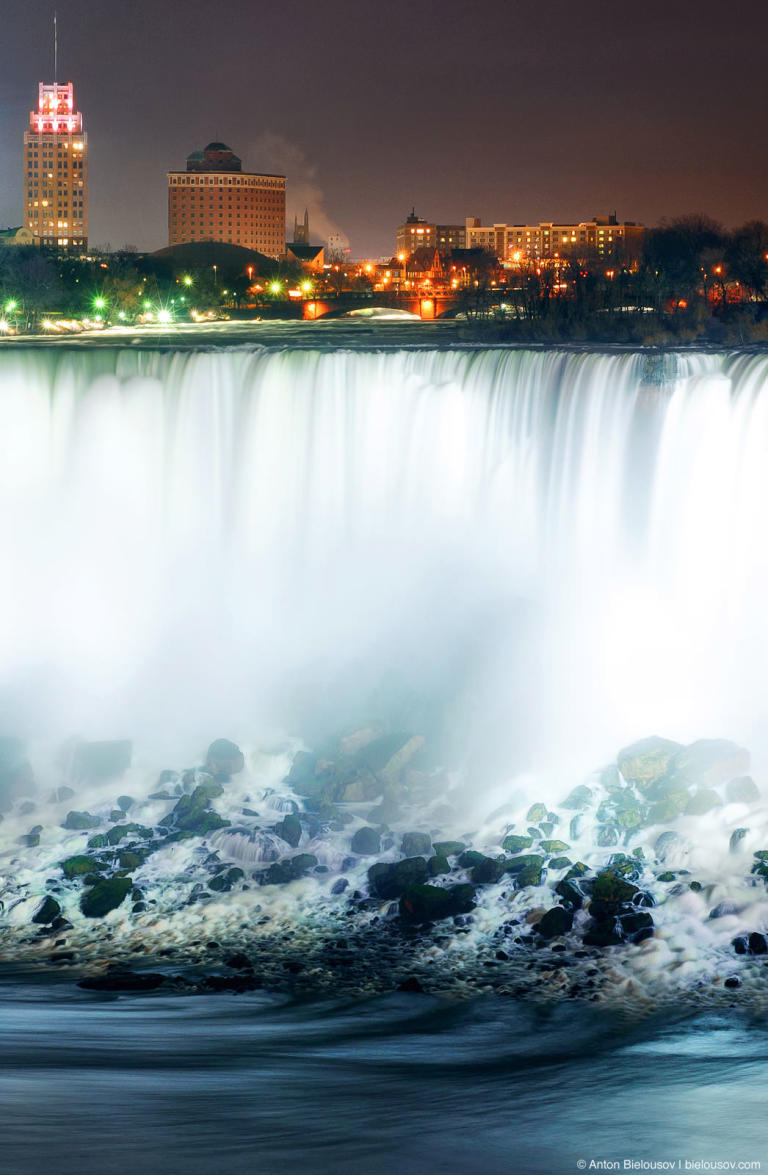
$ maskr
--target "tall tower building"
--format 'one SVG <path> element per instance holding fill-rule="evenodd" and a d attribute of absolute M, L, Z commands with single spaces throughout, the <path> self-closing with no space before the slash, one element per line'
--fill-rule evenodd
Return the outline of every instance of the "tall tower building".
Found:
<path fill-rule="evenodd" d="M 88 242 L 87 153 L 87 135 L 84 131 L 82 114 L 74 109 L 73 83 L 39 84 L 38 110 L 30 112 L 30 126 L 24 137 L 25 191 L 25 224 L 32 231 L 36 245 L 85 250 Z"/>
<path fill-rule="evenodd" d="M 244 172 L 241 161 L 227 145 L 213 141 L 202 151 L 194 151 L 187 159 L 186 172 L 169 172 L 169 246 L 192 242 L 210 241 L 236 244 L 277 259 L 285 250 L 285 176 Z"/>

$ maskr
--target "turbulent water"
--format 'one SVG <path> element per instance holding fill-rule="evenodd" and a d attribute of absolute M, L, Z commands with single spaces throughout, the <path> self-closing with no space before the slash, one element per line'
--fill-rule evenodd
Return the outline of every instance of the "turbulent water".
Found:
<path fill-rule="evenodd" d="M 454 1006 L 423 997 L 398 996 L 364 1004 L 298 1003 L 253 996 L 222 996 L 191 1009 L 188 998 L 100 1000 L 65 988 L 4 984 L 0 1088 L 4 1109 L 2 1168 L 4 1175 L 35 1175 L 47 1169 L 61 1175 L 110 1175 L 132 1170 L 169 1175 L 215 1175 L 224 1170 L 258 1171 L 262 1175 L 301 1171 L 317 1175 L 457 1174 L 476 1170 L 492 1175 L 569 1175 L 581 1160 L 596 1170 L 758 1170 L 765 1159 L 764 1099 L 767 1076 L 765 1028 L 737 1015 L 661 1017 L 636 1024 L 572 1005 L 545 1010 L 490 1003 Z"/>
<path fill-rule="evenodd" d="M 768 498 L 768 357 L 745 354 L 609 354 L 497 349 L 470 350 L 318 351 L 242 347 L 195 352 L 111 348 L 0 350 L 0 506 L 5 572 L 0 583 L 1 696 L 6 733 L 52 737 L 77 732 L 93 737 L 129 735 L 154 752 L 197 748 L 216 727 L 252 744 L 286 730 L 302 735 L 389 707 L 452 735 L 451 755 L 498 779 L 523 769 L 587 769 L 634 736 L 656 729 L 684 741 L 713 732 L 761 749 L 768 631 L 761 621 L 768 582 L 765 515 Z"/>

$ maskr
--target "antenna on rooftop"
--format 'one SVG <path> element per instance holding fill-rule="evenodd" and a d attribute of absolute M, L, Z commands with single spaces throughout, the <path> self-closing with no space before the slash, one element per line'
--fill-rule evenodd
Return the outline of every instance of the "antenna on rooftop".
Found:
<path fill-rule="evenodd" d="M 54 79 L 54 85 L 57 81 L 58 48 L 57 21 L 57 12 L 54 11 Z"/>

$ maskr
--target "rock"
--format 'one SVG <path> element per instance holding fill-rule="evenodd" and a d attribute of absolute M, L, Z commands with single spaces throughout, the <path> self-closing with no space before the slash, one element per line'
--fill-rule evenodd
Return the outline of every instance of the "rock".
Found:
<path fill-rule="evenodd" d="M 569 850 L 570 845 L 560 840 L 542 840 L 539 847 L 546 853 L 561 853 Z"/>
<path fill-rule="evenodd" d="M 351 851 L 358 855 L 378 855 L 381 850 L 381 837 L 379 832 L 374 828 L 367 826 L 363 826 L 357 830 L 352 838 L 351 845 Z"/>
<path fill-rule="evenodd" d="M 62 803 L 72 798 L 76 794 L 73 788 L 66 786 L 62 786 L 56 789 L 55 789 L 50 798 L 50 803 Z"/>
<path fill-rule="evenodd" d="M 722 801 L 717 792 L 713 790 L 704 789 L 706 790 L 699 790 L 689 799 L 684 811 L 686 815 L 701 815 L 706 813 L 717 807 L 722 806 Z"/>
<path fill-rule="evenodd" d="M 418 856 L 391 863 L 377 863 L 368 868 L 368 880 L 373 894 L 383 899 L 393 899 L 401 896 L 409 887 L 426 883 L 428 876 L 427 864 L 423 857 Z"/>
<path fill-rule="evenodd" d="M 557 883 L 553 891 L 560 896 L 567 905 L 571 906 L 575 909 L 579 909 L 583 906 L 584 895 L 578 881 L 574 879 L 566 878 Z"/>
<path fill-rule="evenodd" d="M 61 915 L 61 908 L 58 902 L 50 896 L 46 896 L 41 905 L 31 919 L 32 923 L 46 925 L 52 923 Z"/>
<path fill-rule="evenodd" d="M 423 735 L 410 735 L 402 733 L 392 733 L 372 741 L 362 748 L 355 758 L 358 765 L 366 768 L 380 779 L 384 784 L 397 782 L 404 768 L 423 748 L 425 741 Z"/>
<path fill-rule="evenodd" d="M 603 825 L 598 828 L 597 833 L 596 842 L 599 847 L 612 847 L 618 843 L 619 837 L 617 829 L 611 825 Z"/>
<path fill-rule="evenodd" d="M 750 763 L 749 753 L 743 748 L 728 740 L 716 739 L 701 739 L 682 749 L 675 758 L 673 765 L 674 775 L 688 786 L 695 783 L 704 788 L 712 788 L 748 771 Z"/>
<path fill-rule="evenodd" d="M 728 802 L 752 803 L 760 798 L 760 792 L 753 779 L 749 776 L 740 776 L 730 780 L 726 786 L 726 797 Z"/>
<path fill-rule="evenodd" d="M 490 857 L 484 856 L 482 860 L 473 865 L 470 876 L 473 883 L 477 885 L 486 884 L 493 884 L 499 881 L 504 874 L 505 870 L 505 862 L 504 858 L 496 859 Z"/>
<path fill-rule="evenodd" d="M 623 778 L 643 792 L 666 773 L 675 755 L 683 749 L 681 744 L 656 736 L 651 736 L 622 749 L 617 756 L 617 764 Z"/>
<path fill-rule="evenodd" d="M 226 780 L 243 770 L 245 761 L 243 753 L 235 743 L 229 740 L 221 738 L 211 743 L 207 751 L 205 761 L 205 768 L 215 779 Z"/>
<path fill-rule="evenodd" d="M 293 814 L 287 814 L 283 820 L 274 825 L 274 832 L 292 847 L 297 847 L 300 841 L 302 832 L 301 823 L 298 816 Z"/>
<path fill-rule="evenodd" d="M 262 884 L 287 884 L 302 877 L 312 868 L 318 864 L 317 858 L 310 854 L 303 853 L 274 863 L 262 874 L 256 875 Z"/>
<path fill-rule="evenodd" d="M 763 933 L 751 932 L 748 938 L 748 951 L 753 955 L 762 955 L 768 953 L 768 941 Z"/>
<path fill-rule="evenodd" d="M 475 850 L 466 850 L 459 855 L 457 863 L 460 868 L 467 869 L 471 868 L 485 859 L 485 855 Z"/>
<path fill-rule="evenodd" d="M 566 798 L 562 805 L 565 809 L 581 811 L 588 808 L 591 802 L 593 795 L 593 790 L 585 785 L 579 785 L 572 790 Z"/>
<path fill-rule="evenodd" d="M 153 834 L 152 829 L 135 823 L 127 823 L 113 826 L 105 835 L 106 843 L 111 846 L 115 845 L 127 837 L 135 837 L 145 839 L 151 838 Z"/>
<path fill-rule="evenodd" d="M 547 807 L 542 803 L 534 803 L 529 809 L 526 815 L 526 820 L 532 823 L 536 824 L 547 819 Z"/>
<path fill-rule="evenodd" d="M 619 921 L 621 927 L 624 933 L 628 936 L 633 936 L 639 932 L 646 930 L 653 927 L 653 921 L 652 916 L 645 910 L 641 911 L 620 914 Z"/>
<path fill-rule="evenodd" d="M 640 891 L 637 886 L 626 881 L 610 870 L 600 872 L 595 880 L 592 891 L 593 900 L 597 900 L 616 905 L 632 902 Z"/>
<path fill-rule="evenodd" d="M 76 877 L 85 875 L 98 868 L 98 862 L 94 857 L 85 855 L 75 855 L 63 861 L 60 866 L 66 878 L 71 880 Z"/>
<path fill-rule="evenodd" d="M 414 976 L 409 976 L 401 981 L 395 990 L 408 993 L 423 993 L 424 989 L 418 979 Z"/>
<path fill-rule="evenodd" d="M 432 849 L 432 845 L 430 837 L 426 834 L 418 832 L 410 832 L 403 835 L 401 847 L 401 852 L 407 857 L 412 857 L 422 855 L 428 855 Z"/>
<path fill-rule="evenodd" d="M 64 823 L 62 827 L 69 830 L 90 830 L 99 826 L 101 822 L 99 818 L 92 816 L 89 812 L 70 811 L 67 815 Z"/>
<path fill-rule="evenodd" d="M 731 976 L 726 978 L 724 982 L 724 986 L 730 989 L 735 989 L 740 986 L 741 982 L 739 978 L 734 976 Z"/>
<path fill-rule="evenodd" d="M 333 885 L 330 891 L 332 895 L 338 895 L 344 892 L 349 887 L 349 882 L 347 878 L 339 878 Z"/>
<path fill-rule="evenodd" d="M 340 753 L 344 756 L 353 756 L 383 735 L 383 729 L 379 726 L 369 726 L 358 730 L 341 738 L 339 744 Z"/>
<path fill-rule="evenodd" d="M 103 917 L 121 904 L 133 887 L 133 880 L 129 877 L 116 877 L 100 881 L 81 896 L 80 907 L 84 917 L 97 918 Z"/>
<path fill-rule="evenodd" d="M 32 832 L 22 835 L 19 839 L 19 843 L 28 848 L 40 846 L 40 837 L 39 832 L 31 831 Z"/>
<path fill-rule="evenodd" d="M 183 839 L 188 836 L 201 836 L 211 831 L 230 826 L 230 822 L 209 809 L 211 800 L 223 794 L 223 788 L 216 782 L 198 784 L 191 794 L 181 796 L 171 813 L 160 821 L 160 826 L 176 830 L 175 839 Z"/>
<path fill-rule="evenodd" d="M 647 816 L 647 825 L 651 825 L 668 823 L 676 819 L 687 807 L 690 797 L 688 791 L 675 791 L 664 799 L 650 806 Z"/>
<path fill-rule="evenodd" d="M 465 843 L 458 841 L 442 841 L 433 843 L 433 850 L 436 855 L 447 857 L 459 855 L 465 850 Z"/>
<path fill-rule="evenodd" d="M 563 856 L 559 856 L 557 857 L 552 857 L 548 863 L 548 868 L 556 870 L 570 867 L 573 863 L 570 858 Z"/>
<path fill-rule="evenodd" d="M 583 937 L 583 943 L 588 946 L 604 947 L 621 944 L 623 940 L 615 917 L 601 920 L 594 920 Z"/>
<path fill-rule="evenodd" d="M 112 810 L 109 815 L 109 819 L 113 822 L 118 822 L 125 819 L 125 814 L 122 809 L 117 808 Z"/>
<path fill-rule="evenodd" d="M 111 740 L 94 742 L 81 742 L 74 747 L 72 770 L 73 778 L 84 783 L 100 782 L 115 778 L 122 774 L 130 767 L 132 755 L 132 744 L 130 740 Z"/>
<path fill-rule="evenodd" d="M 229 892 L 235 884 L 245 876 L 244 871 L 238 867 L 233 867 L 225 871 L 220 872 L 209 881 L 209 889 L 215 892 Z"/>
<path fill-rule="evenodd" d="M 135 870 L 141 867 L 146 858 L 146 855 L 133 852 L 125 852 L 120 854 L 118 861 L 120 869 Z"/>
<path fill-rule="evenodd" d="M 538 933 L 542 938 L 547 939 L 560 936 L 566 933 L 572 928 L 574 916 L 573 911 L 557 905 L 546 912 L 535 928 Z"/>
<path fill-rule="evenodd" d="M 533 869 L 542 870 L 544 863 L 544 858 L 537 854 L 524 854 L 506 860 L 504 864 L 505 873 L 516 875 L 526 870 Z"/>
<path fill-rule="evenodd" d="M 725 899 L 721 902 L 708 913 L 708 920 L 716 920 L 722 917 L 739 914 L 739 907 L 733 901 Z"/>
<path fill-rule="evenodd" d="M 670 856 L 674 855 L 676 849 L 679 848 L 682 842 L 677 833 L 669 831 L 660 835 L 656 840 L 654 844 L 654 853 L 660 862 L 665 862 Z"/>
<path fill-rule="evenodd" d="M 532 846 L 533 842 L 533 838 L 529 836 L 513 835 L 508 835 L 502 842 L 502 850 L 513 854 L 522 852 L 523 850 Z"/>
<path fill-rule="evenodd" d="M 417 884 L 407 888 L 401 896 L 399 907 L 401 917 L 407 922 L 417 922 L 436 921 L 448 917 L 469 913 L 475 907 L 474 896 L 475 891 L 472 885 L 464 884 L 443 888 L 426 884 Z"/>
<path fill-rule="evenodd" d="M 428 859 L 427 865 L 429 876 L 433 877 L 450 873 L 451 869 L 447 857 L 437 854 Z"/>
<path fill-rule="evenodd" d="M 133 806 L 135 802 L 130 796 L 122 795 L 117 798 L 116 803 L 117 807 L 121 809 L 126 814 Z"/>

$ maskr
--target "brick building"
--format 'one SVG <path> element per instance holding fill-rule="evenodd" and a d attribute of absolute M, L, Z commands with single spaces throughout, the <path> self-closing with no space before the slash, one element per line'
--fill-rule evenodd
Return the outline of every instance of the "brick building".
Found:
<path fill-rule="evenodd" d="M 35 244 L 51 247 L 86 250 L 88 241 L 88 152 L 87 135 L 84 131 L 82 114 L 74 109 L 73 83 L 39 84 L 38 110 L 30 112 L 30 125 L 24 136 L 24 192 L 25 226 L 32 232 Z"/>
<path fill-rule="evenodd" d="M 213 142 L 202 151 L 193 152 L 187 159 L 185 172 L 168 172 L 169 198 L 169 246 L 191 242 L 211 241 L 235 244 L 277 258 L 285 252 L 285 176 L 243 172 L 241 161 L 226 144 Z"/>

